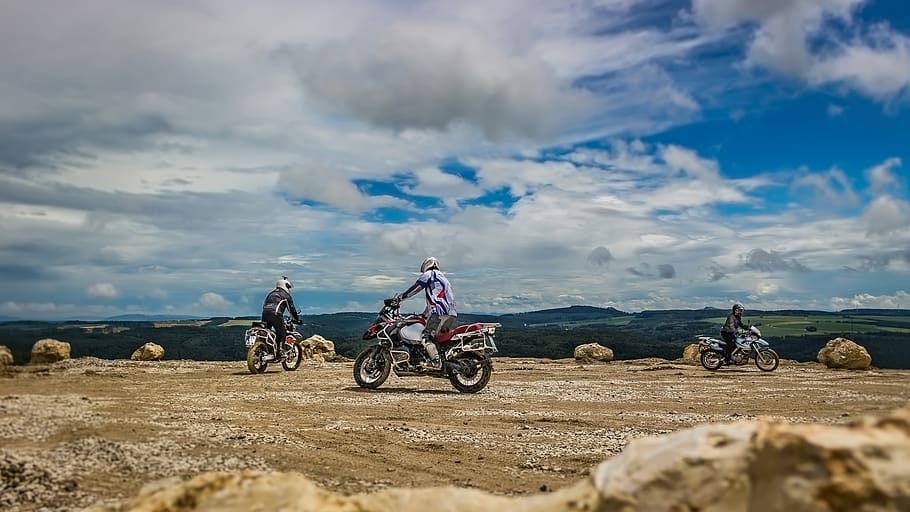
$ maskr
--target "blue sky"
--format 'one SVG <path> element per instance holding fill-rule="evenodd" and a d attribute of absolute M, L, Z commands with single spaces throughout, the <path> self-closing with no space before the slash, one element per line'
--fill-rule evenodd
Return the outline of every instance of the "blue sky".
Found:
<path fill-rule="evenodd" d="M 406 289 L 426 255 L 438 257 L 454 285 L 461 312 L 513 312 L 580 304 L 635 310 L 724 306 L 739 300 L 752 309 L 910 307 L 910 7 L 898 0 L 594 0 L 474 2 L 410 1 L 293 2 L 289 1 L 82 2 L 36 1 L 6 3 L 0 35 L 0 316 L 27 318 L 93 318 L 125 314 L 258 315 L 262 300 L 280 274 L 291 277 L 304 313 L 377 310 L 381 299 Z"/>

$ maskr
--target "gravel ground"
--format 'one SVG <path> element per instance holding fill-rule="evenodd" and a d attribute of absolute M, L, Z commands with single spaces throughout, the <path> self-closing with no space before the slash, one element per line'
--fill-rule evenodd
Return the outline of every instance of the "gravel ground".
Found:
<path fill-rule="evenodd" d="M 684 362 L 649 359 L 582 366 L 571 360 L 497 359 L 489 388 L 475 395 L 458 394 L 446 380 L 393 376 L 378 390 L 357 389 L 352 377 L 352 363 L 304 363 L 296 373 L 273 368 L 263 375 L 249 375 L 244 362 L 135 361 L 80 358 L 46 366 L 10 367 L 0 372 L 0 510 L 76 510 L 93 504 L 118 502 L 147 485 L 158 486 L 205 471 L 245 469 L 298 471 L 326 487 L 341 492 L 364 492 L 392 486 L 465 485 L 508 496 L 553 490 L 576 482 L 598 463 L 619 452 L 634 438 L 666 433 L 704 423 L 769 417 L 797 422 L 840 423 L 854 416 L 886 412 L 910 401 L 910 370 L 834 371 L 813 363 L 783 362 L 777 371 L 765 374 L 751 365 L 712 372 Z"/>

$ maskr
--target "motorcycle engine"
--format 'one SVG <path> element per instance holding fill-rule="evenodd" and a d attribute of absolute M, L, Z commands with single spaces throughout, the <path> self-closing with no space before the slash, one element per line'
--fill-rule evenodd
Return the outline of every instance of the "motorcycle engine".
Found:
<path fill-rule="evenodd" d="M 731 359 L 736 365 L 742 364 L 746 361 L 747 355 L 741 350 L 737 350 L 731 355 Z"/>

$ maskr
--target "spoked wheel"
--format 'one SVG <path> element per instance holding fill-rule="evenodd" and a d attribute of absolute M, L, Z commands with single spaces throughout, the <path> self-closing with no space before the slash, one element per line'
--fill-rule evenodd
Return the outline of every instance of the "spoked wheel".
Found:
<path fill-rule="evenodd" d="M 299 343 L 295 343 L 289 346 L 284 349 L 284 354 L 285 358 L 282 362 L 283 369 L 287 371 L 294 371 L 298 369 L 301 363 L 302 357 L 302 350 Z"/>
<path fill-rule="evenodd" d="M 768 372 L 775 370 L 779 364 L 779 355 L 772 349 L 769 348 L 760 350 L 756 353 L 755 360 L 756 365 L 760 370 Z"/>
<path fill-rule="evenodd" d="M 389 376 L 391 369 L 391 358 L 389 353 L 386 349 L 379 345 L 374 345 L 363 351 L 355 360 L 353 372 L 356 383 L 363 388 L 373 389 L 377 388 L 383 384 Z"/>
<path fill-rule="evenodd" d="M 711 350 L 704 350 L 700 356 L 700 361 L 703 367 L 708 370 L 714 371 L 720 368 L 723 364 L 723 359 L 720 353 Z"/>
<path fill-rule="evenodd" d="M 450 370 L 449 377 L 450 382 L 459 392 L 466 393 L 475 393 L 483 389 L 489 382 L 492 372 L 492 363 L 488 357 L 484 357 L 477 354 L 464 354 L 452 361 L 460 366 L 457 370 Z"/>
<path fill-rule="evenodd" d="M 262 359 L 269 354 L 268 347 L 262 341 L 256 341 L 249 349 L 247 355 L 247 362 L 249 371 L 254 374 L 260 374 L 264 372 L 268 366 L 268 362 Z"/>

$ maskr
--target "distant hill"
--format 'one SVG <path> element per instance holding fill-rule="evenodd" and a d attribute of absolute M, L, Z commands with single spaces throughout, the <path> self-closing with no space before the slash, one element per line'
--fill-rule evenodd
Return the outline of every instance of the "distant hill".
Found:
<path fill-rule="evenodd" d="M 103 321 L 116 322 L 142 322 L 165 321 L 198 320 L 204 319 L 202 317 L 186 315 L 166 315 L 162 314 L 156 315 L 132 314 L 125 314 L 105 318 Z"/>
<path fill-rule="evenodd" d="M 589 322 L 601 320 L 606 321 L 618 317 L 630 316 L 629 314 L 611 307 L 605 308 L 575 305 L 563 308 L 549 309 L 513 314 L 505 314 L 498 317 L 505 321 L 515 320 L 526 326 L 553 324 L 561 324 L 569 322 Z"/>
<path fill-rule="evenodd" d="M 845 309 L 840 311 L 841 314 L 860 315 L 894 316 L 901 316 L 910 315 L 910 309 Z"/>

